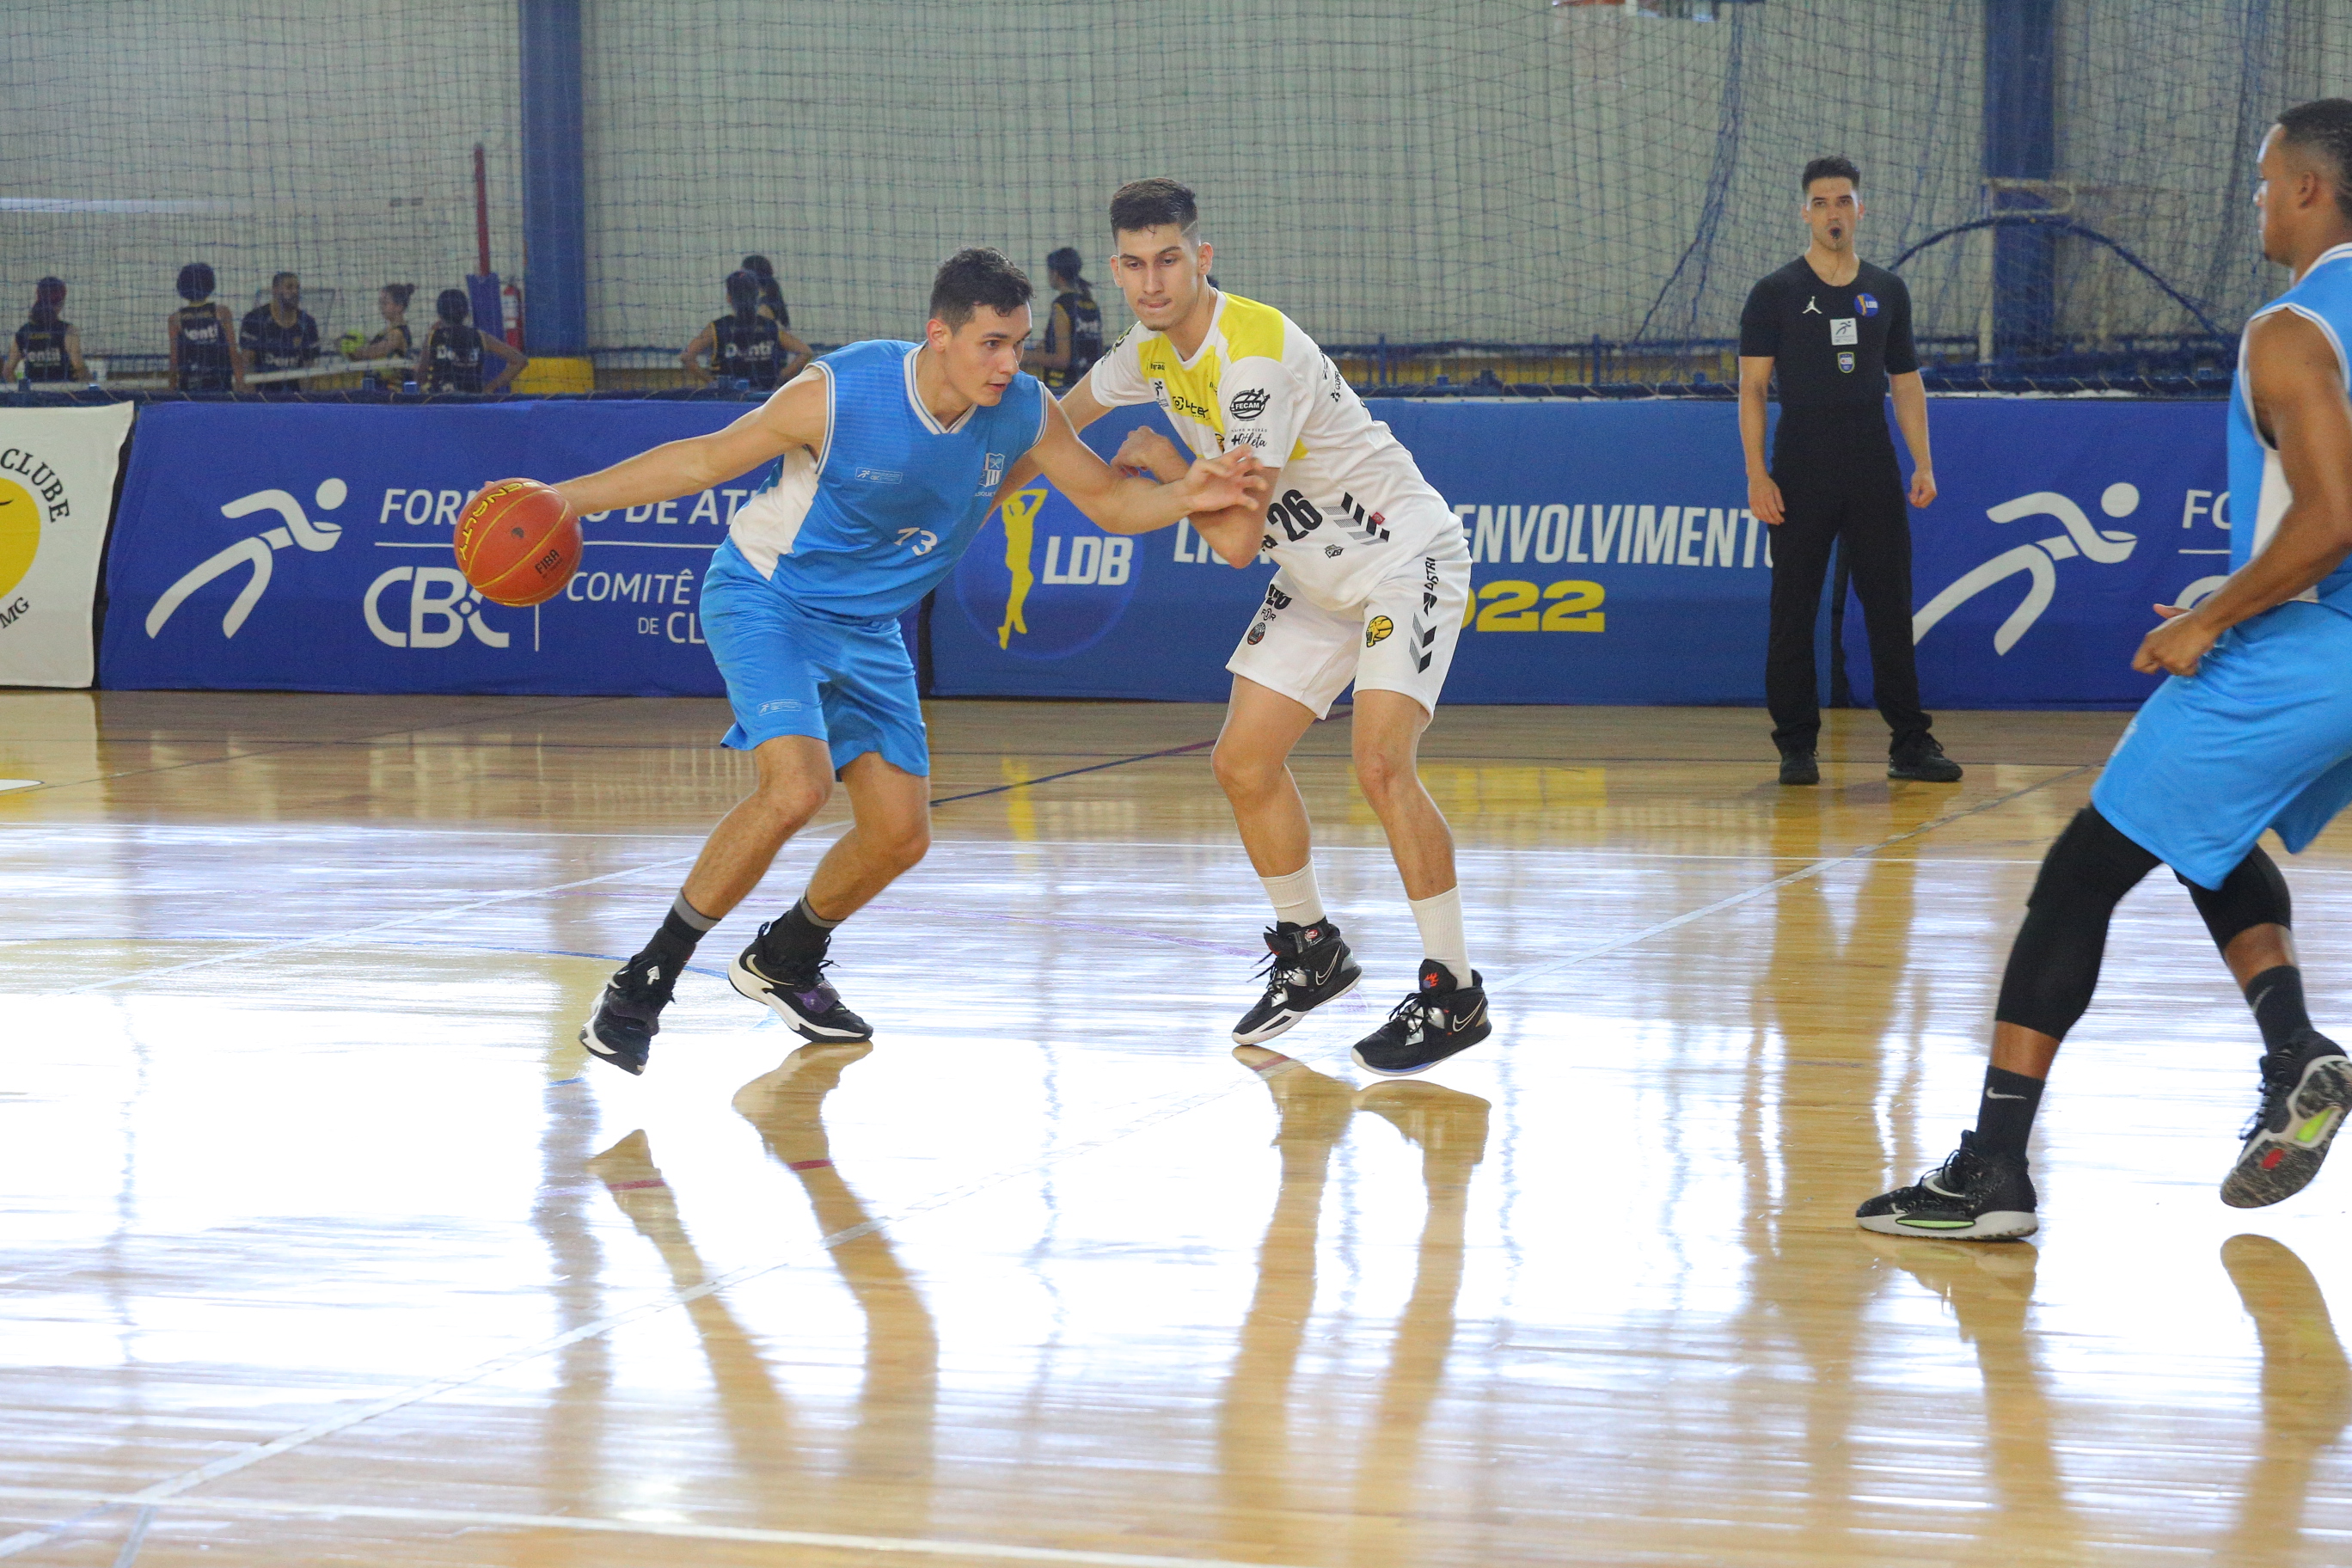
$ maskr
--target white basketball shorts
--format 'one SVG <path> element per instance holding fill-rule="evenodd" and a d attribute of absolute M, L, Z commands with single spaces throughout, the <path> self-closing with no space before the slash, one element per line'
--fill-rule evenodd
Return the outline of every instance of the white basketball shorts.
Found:
<path fill-rule="evenodd" d="M 1357 689 L 1402 691 L 1433 714 L 1456 648 L 1469 598 L 1472 563 L 1459 532 L 1450 529 L 1433 543 L 1400 562 L 1395 571 L 1379 581 L 1362 602 L 1340 611 L 1327 609 L 1297 592 L 1286 571 L 1278 571 L 1227 666 L 1228 670 L 1297 701 L 1322 719 L 1351 681 Z"/>

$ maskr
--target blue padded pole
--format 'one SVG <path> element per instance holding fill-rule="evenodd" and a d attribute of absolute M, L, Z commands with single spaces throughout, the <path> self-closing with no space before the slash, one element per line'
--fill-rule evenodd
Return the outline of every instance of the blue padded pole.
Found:
<path fill-rule="evenodd" d="M 2055 0 L 1984 0 L 1983 173 L 1988 178 L 2051 179 L 2055 173 Z M 2049 347 L 2054 324 L 2056 235 L 2035 225 L 2014 225 L 1995 230 L 1994 333 L 1996 356 L 2005 358 Z M 1994 192 L 1990 206 L 1995 213 L 2042 209 L 2049 205 L 2041 195 L 2014 190 Z"/>
<path fill-rule="evenodd" d="M 526 346 L 533 355 L 582 355 L 587 353 L 582 21 L 580 0 L 518 0 L 520 67 Z"/>

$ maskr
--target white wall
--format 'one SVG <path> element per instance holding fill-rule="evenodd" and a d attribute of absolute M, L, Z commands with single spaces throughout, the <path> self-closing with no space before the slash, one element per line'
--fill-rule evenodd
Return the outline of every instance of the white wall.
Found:
<path fill-rule="evenodd" d="M 933 266 L 958 245 L 992 242 L 1037 272 L 1055 245 L 1107 254 L 1106 198 L 1121 181 L 1156 173 L 1182 178 L 1201 194 L 1223 284 L 1277 304 L 1327 339 L 1570 341 L 1636 332 L 1696 229 L 1704 204 L 1734 25 L 1644 19 L 1614 9 L 1552 13 L 1538 0 L 1275 0 L 1158 8 L 1115 0 L 845 5 L 836 0 L 730 0 L 663 6 L 590 0 L 588 111 L 593 342 L 678 342 L 719 307 L 719 279 L 748 249 L 775 257 L 803 333 L 826 341 L 915 331 Z M 1878 221 L 1889 236 L 1973 200 L 1977 0 L 1927 5 L 1773 0 L 1742 14 L 1746 71 L 1738 177 L 1695 321 L 1684 283 L 1673 331 L 1730 333 L 1748 282 L 1796 250 L 1794 175 L 1815 151 L 1849 151 L 1885 182 Z"/>
<path fill-rule="evenodd" d="M 1981 0 L 1766 0 L 1710 24 L 1518 0 L 1214 0 L 1182 8 L 1114 0 L 585 0 L 591 341 L 601 347 L 680 344 L 720 306 L 719 279 L 750 249 L 776 258 L 799 331 L 819 342 L 914 331 L 936 261 L 961 244 L 996 243 L 1042 279 L 1049 248 L 1108 251 L 1104 202 L 1122 180 L 1169 173 L 1200 191 L 1223 283 L 1280 306 L 1328 342 L 1453 340 L 1544 342 L 1732 335 L 1747 286 L 1800 248 L 1795 173 L 1815 153 L 1845 152 L 1865 169 L 1864 253 L 1879 258 L 1978 212 Z M 420 310 L 473 266 L 469 149 L 488 146 L 496 266 L 519 270 L 515 15 L 507 1 L 396 0 L 354 8 L 203 0 L 0 5 L 0 47 L 17 67 L 0 100 L 0 201 L 179 205 L 173 211 L 0 211 L 0 311 L 20 312 L 37 275 L 59 272 L 90 349 L 157 351 L 179 263 L 210 258 L 238 305 L 282 266 L 338 296 L 321 325 L 372 327 L 378 283 L 416 281 Z M 2248 56 L 2249 0 L 2070 0 L 2062 7 L 2063 172 L 2105 187 L 2100 219 L 2192 291 L 2215 290 L 2232 324 L 2268 288 L 2229 176 L 2240 103 L 2344 79 L 2352 0 L 2270 0 L 2271 31 Z M 1945 244 L 1910 269 L 1923 331 L 1973 334 L 1982 290 L 1970 246 Z M 2180 316 L 2142 284 L 2107 281 L 2070 252 L 2066 319 L 2126 331 L 2176 330 Z M 1711 232 L 1701 234 L 1718 156 L 1724 201 Z"/>
<path fill-rule="evenodd" d="M 377 328 L 376 290 L 385 281 L 415 282 L 411 318 L 430 320 L 433 293 L 461 283 L 476 263 L 470 149 L 483 142 L 489 163 L 494 264 L 509 270 L 519 263 L 520 192 L 515 111 L 516 31 L 510 6 L 495 4 L 291 5 L 283 0 L 82 0 L 0 6 L 0 58 L 12 63 L 0 95 L 0 202 L 71 205 L 76 211 L 0 210 L 0 317 L 12 331 L 43 273 L 64 277 L 70 289 L 65 315 L 82 329 L 85 352 L 162 353 L 180 265 L 208 260 L 219 275 L 219 299 L 241 313 L 278 268 L 299 271 L 325 334 Z M 125 204 L 152 210 L 93 210 L 91 204 Z"/>

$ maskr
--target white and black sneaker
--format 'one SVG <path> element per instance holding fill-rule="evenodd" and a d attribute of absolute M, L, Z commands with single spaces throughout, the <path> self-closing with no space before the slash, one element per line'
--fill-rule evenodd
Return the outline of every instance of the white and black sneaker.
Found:
<path fill-rule="evenodd" d="M 864 1019 L 846 1007 L 822 972 L 833 962 L 820 955 L 800 960 L 784 959 L 765 951 L 757 937 L 731 963 L 728 978 L 740 994 L 772 1007 L 789 1026 L 810 1040 L 831 1043 L 870 1040 L 873 1031 Z M 770 928 L 765 923 L 760 929 L 762 938 Z"/>
<path fill-rule="evenodd" d="M 658 1014 L 670 1002 L 677 976 L 664 973 L 658 964 L 637 968 L 634 961 L 612 975 L 578 1037 L 591 1055 L 639 1076 L 647 1065 L 651 1037 L 659 1031 Z"/>
<path fill-rule="evenodd" d="M 1386 1023 L 1354 1047 L 1353 1060 L 1365 1070 L 1384 1076 L 1398 1077 L 1413 1075 L 1486 1038 L 1492 1032 L 1481 975 L 1474 971 L 1467 983 L 1459 983 L 1444 964 L 1425 958 L 1418 988 L 1392 1010 Z"/>
<path fill-rule="evenodd" d="M 2220 1188 L 2222 1201 L 2231 1207 L 2250 1208 L 2273 1205 L 2303 1189 L 2316 1174 L 2352 1103 L 2352 1061 L 2332 1042 L 2314 1032 L 2297 1038 L 2294 1050 L 2263 1057 L 2263 1100 L 2245 1134 L 2241 1155 Z"/>
<path fill-rule="evenodd" d="M 1962 1131 L 1959 1149 L 1916 1183 L 1867 1200 L 1855 1211 L 1859 1226 L 1875 1233 L 1985 1240 L 2016 1239 L 2037 1230 L 2036 1196 L 2023 1157 L 1987 1154 L 1975 1148 L 1975 1131 Z"/>
<path fill-rule="evenodd" d="M 1238 1045 L 1256 1045 L 1286 1032 L 1315 1007 L 1351 990 L 1360 978 L 1360 971 L 1336 925 L 1327 920 L 1303 926 L 1283 921 L 1263 933 L 1269 956 L 1260 973 L 1266 978 L 1265 993 L 1234 1026 L 1232 1037 Z"/>

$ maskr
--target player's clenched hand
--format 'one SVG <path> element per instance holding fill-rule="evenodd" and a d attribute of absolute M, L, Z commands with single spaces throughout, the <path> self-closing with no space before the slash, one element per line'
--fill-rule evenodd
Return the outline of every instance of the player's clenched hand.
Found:
<path fill-rule="evenodd" d="M 1748 509 L 1756 518 L 1769 525 L 1780 525 L 1784 520 L 1783 501 L 1780 488 L 1769 475 L 1760 473 L 1750 476 L 1748 490 Z"/>
<path fill-rule="evenodd" d="M 1150 477 L 1172 483 L 1187 471 L 1187 457 L 1161 433 L 1140 426 L 1129 433 L 1112 460 L 1112 466 L 1122 474 L 1131 477 Z"/>
<path fill-rule="evenodd" d="M 2217 639 L 2220 632 L 2192 612 L 2178 606 L 2158 605 L 2153 607 L 2166 620 L 2145 637 L 2133 660 L 2133 668 L 2141 673 L 2155 673 L 2160 670 L 2181 676 L 2194 676 L 2201 659 Z"/>
<path fill-rule="evenodd" d="M 1909 504 L 1915 508 L 1924 509 L 1933 502 L 1938 492 L 1932 469 L 1921 466 L 1915 470 L 1908 495 Z"/>
<path fill-rule="evenodd" d="M 1265 500 L 1268 487 L 1263 469 L 1245 447 L 1213 458 L 1196 459 L 1176 483 L 1190 513 L 1211 513 Z"/>

